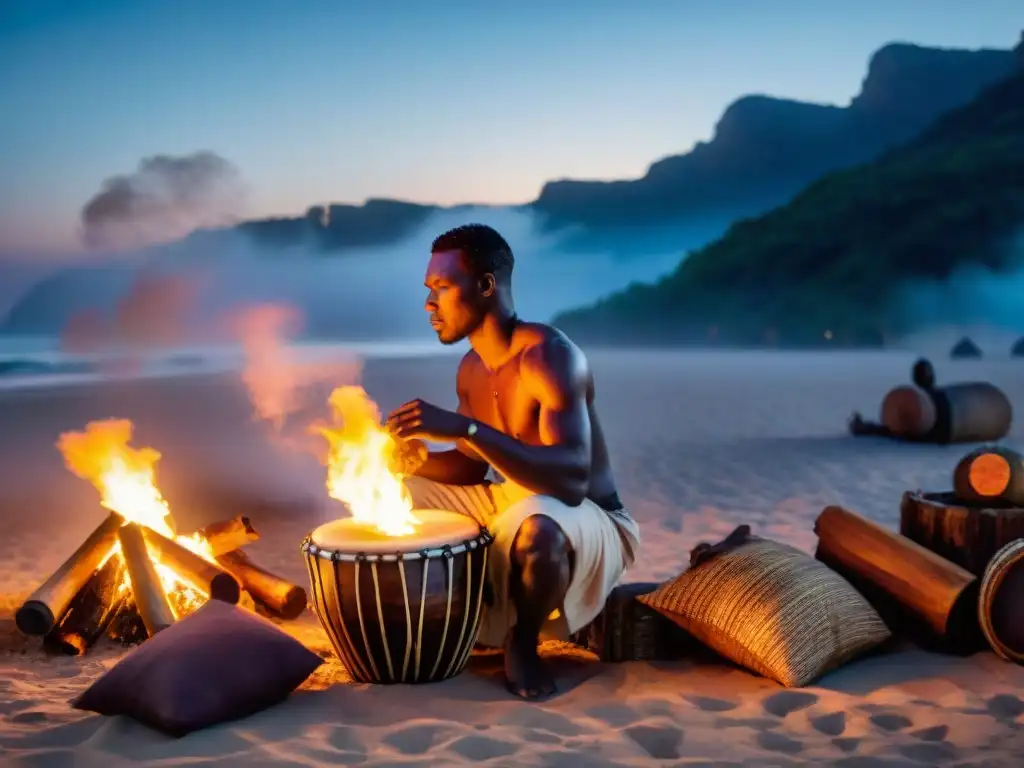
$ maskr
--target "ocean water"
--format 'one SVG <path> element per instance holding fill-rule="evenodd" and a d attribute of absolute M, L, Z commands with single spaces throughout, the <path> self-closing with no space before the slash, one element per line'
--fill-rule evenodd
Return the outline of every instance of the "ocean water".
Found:
<path fill-rule="evenodd" d="M 96 353 L 76 354 L 61 350 L 58 338 L 53 336 L 0 335 L 0 391 L 27 388 L 83 385 L 107 380 L 129 378 L 160 378 L 240 371 L 246 362 L 241 346 L 236 344 L 216 344 L 153 348 L 119 348 Z M 297 360 L 304 362 L 326 362 L 355 357 L 368 358 L 400 358 L 462 354 L 462 345 L 446 347 L 434 341 L 406 340 L 390 340 L 350 342 L 308 340 L 290 344 L 289 349 Z"/>

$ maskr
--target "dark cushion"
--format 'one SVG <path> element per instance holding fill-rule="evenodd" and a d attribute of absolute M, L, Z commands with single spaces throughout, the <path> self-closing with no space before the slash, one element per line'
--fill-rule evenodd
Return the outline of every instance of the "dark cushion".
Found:
<path fill-rule="evenodd" d="M 267 620 L 241 608 L 211 599 L 205 605 L 133 650 L 71 703 L 75 708 L 105 715 L 125 715 L 172 736 L 181 736 L 206 727 L 246 716 L 282 701 L 323 662 L 319 656 Z"/>

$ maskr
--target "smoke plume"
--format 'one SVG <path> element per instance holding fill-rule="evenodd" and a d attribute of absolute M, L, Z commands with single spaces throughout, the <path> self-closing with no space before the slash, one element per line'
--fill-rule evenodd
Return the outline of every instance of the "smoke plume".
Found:
<path fill-rule="evenodd" d="M 124 295 L 118 297 L 113 307 L 90 307 L 72 314 L 60 335 L 61 349 L 76 353 L 88 353 L 114 348 L 167 348 L 196 341 L 194 330 L 189 326 L 203 283 L 201 273 L 197 270 L 166 273 L 144 270 L 134 276 Z"/>
<path fill-rule="evenodd" d="M 244 366 L 242 377 L 257 418 L 267 423 L 272 428 L 272 437 L 289 448 L 315 454 L 319 459 L 326 446 L 310 432 L 310 428 L 317 420 L 315 414 L 326 410 L 329 392 L 337 387 L 359 384 L 363 362 L 354 355 L 340 356 L 337 349 L 331 349 L 329 359 L 317 359 L 314 353 L 288 344 L 302 330 L 303 318 L 301 310 L 285 304 L 262 304 L 241 309 L 231 316 L 230 325 L 244 352 Z"/>
<path fill-rule="evenodd" d="M 156 155 L 142 159 L 134 173 L 114 176 L 102 182 L 100 191 L 87 202 L 81 212 L 83 242 L 91 248 L 137 248 L 182 237 L 195 229 L 228 224 L 242 212 L 245 195 L 239 172 L 232 163 L 213 152 L 202 151 L 184 156 Z"/>

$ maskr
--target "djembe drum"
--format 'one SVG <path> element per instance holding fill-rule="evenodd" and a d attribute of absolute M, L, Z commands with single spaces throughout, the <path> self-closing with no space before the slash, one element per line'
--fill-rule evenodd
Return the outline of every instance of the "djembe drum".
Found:
<path fill-rule="evenodd" d="M 446 679 L 459 673 L 465 666 L 478 636 L 484 598 L 488 548 L 493 538 L 470 517 L 439 510 L 415 510 L 421 524 L 414 534 L 392 537 L 347 517 L 317 527 L 301 544 L 307 561 L 315 611 L 341 660 L 357 682 L 392 683 L 422 683 Z"/>

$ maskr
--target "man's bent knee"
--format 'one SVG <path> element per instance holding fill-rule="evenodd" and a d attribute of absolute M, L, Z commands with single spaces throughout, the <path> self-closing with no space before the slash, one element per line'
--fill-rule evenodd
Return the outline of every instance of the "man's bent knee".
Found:
<path fill-rule="evenodd" d="M 512 552 L 517 563 L 521 565 L 528 559 L 539 556 L 543 558 L 558 559 L 570 556 L 571 547 L 567 536 L 555 520 L 545 514 L 533 514 L 526 518 L 521 524 L 513 540 Z"/>

